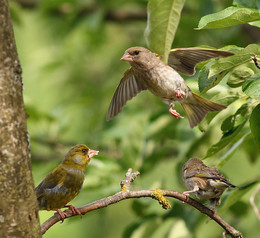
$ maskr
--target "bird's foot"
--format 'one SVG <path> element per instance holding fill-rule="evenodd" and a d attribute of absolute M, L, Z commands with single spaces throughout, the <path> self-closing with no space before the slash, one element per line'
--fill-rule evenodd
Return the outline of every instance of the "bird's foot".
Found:
<path fill-rule="evenodd" d="M 182 118 L 180 119 L 185 118 L 181 116 L 177 111 L 172 108 L 172 105 L 169 110 L 170 114 L 176 118 Z"/>
<path fill-rule="evenodd" d="M 186 191 L 182 193 L 186 196 L 186 199 L 190 198 L 189 197 L 189 195 L 190 191 Z M 182 201 L 183 204 L 186 202 Z"/>
<path fill-rule="evenodd" d="M 215 205 L 212 209 L 213 214 L 217 213 L 216 212 L 216 208 L 220 205 L 221 201 L 220 197 L 218 200 L 217 198 Z"/>
<path fill-rule="evenodd" d="M 64 219 L 68 217 L 67 214 L 62 211 L 63 210 L 57 209 L 53 209 L 53 210 L 57 211 L 57 212 L 60 216 L 63 224 L 64 220 Z"/>
<path fill-rule="evenodd" d="M 183 194 L 187 196 L 188 198 L 189 196 L 190 191 L 184 191 Z"/>
<path fill-rule="evenodd" d="M 221 201 L 221 199 L 219 198 L 216 203 L 216 204 L 215 208 L 220 205 Z"/>
<path fill-rule="evenodd" d="M 183 94 L 180 89 L 177 89 L 175 93 L 176 97 L 176 98 L 181 99 L 183 96 Z"/>
<path fill-rule="evenodd" d="M 81 216 L 82 215 L 80 211 L 75 207 L 72 205 L 68 205 L 64 207 L 67 207 L 71 210 L 73 215 L 80 215 Z"/>

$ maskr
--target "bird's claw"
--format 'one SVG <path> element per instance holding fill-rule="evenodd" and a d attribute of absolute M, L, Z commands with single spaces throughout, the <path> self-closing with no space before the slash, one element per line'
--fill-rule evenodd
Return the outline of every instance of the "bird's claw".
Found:
<path fill-rule="evenodd" d="M 175 110 L 171 107 L 169 110 L 170 114 L 176 118 L 182 118 L 180 119 L 185 118 L 183 117 Z"/>
<path fill-rule="evenodd" d="M 185 198 L 189 198 L 189 193 L 191 192 L 187 191 L 182 193 L 187 197 Z"/>
<path fill-rule="evenodd" d="M 186 191 L 182 193 L 186 196 L 186 200 L 187 199 L 189 198 L 189 194 L 190 192 L 189 191 Z M 182 201 L 183 204 L 186 202 Z"/>
<path fill-rule="evenodd" d="M 75 207 L 72 205 L 68 205 L 63 207 L 68 207 L 71 211 L 73 215 L 78 215 L 82 216 L 81 212 Z M 62 223 L 65 221 L 63 220 L 69 216 L 66 214 L 66 213 L 59 209 L 50 209 L 53 210 L 58 211 L 56 212 L 60 215 Z"/>
<path fill-rule="evenodd" d="M 75 207 L 72 205 L 68 205 L 64 207 L 68 207 L 71 211 L 73 215 L 80 215 L 81 216 L 82 215 L 80 211 Z"/>
<path fill-rule="evenodd" d="M 66 213 L 65 213 L 61 210 L 60 209 L 56 209 L 57 213 L 60 215 L 61 219 L 62 222 L 60 223 L 63 223 L 65 218 L 67 218 L 68 217 Z"/>

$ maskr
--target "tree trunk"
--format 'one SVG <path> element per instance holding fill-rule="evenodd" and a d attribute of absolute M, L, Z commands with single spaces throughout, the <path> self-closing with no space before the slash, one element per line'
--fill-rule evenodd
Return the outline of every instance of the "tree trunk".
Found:
<path fill-rule="evenodd" d="M 9 9 L 8 4 L 8 0 L 0 0 L 0 164 L 0 237 L 41 237 L 38 213 L 38 207 L 34 190 L 34 186 L 31 169 L 29 145 L 29 138 L 26 126 L 26 114 L 23 101 L 22 89 L 23 90 L 21 73 L 22 73 L 21 67 L 18 59 Z"/>

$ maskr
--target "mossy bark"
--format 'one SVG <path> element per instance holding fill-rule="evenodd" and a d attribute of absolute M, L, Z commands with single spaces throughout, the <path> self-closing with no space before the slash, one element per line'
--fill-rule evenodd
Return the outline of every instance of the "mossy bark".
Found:
<path fill-rule="evenodd" d="M 24 106 L 23 97 L 22 72 L 18 57 L 15 43 L 13 30 L 8 3 L 8 0 L 0 0 L 0 237 L 41 237 L 38 213 L 38 207 L 35 194 L 31 168 L 29 144 L 29 139 L 26 126 L 26 114 Z"/>

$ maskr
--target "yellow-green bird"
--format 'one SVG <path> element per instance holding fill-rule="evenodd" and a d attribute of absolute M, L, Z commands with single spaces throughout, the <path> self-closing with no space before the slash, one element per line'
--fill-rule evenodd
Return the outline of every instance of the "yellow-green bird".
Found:
<path fill-rule="evenodd" d="M 236 186 L 228 182 L 228 180 L 220 173 L 218 171 L 215 167 L 209 167 L 204 164 L 200 159 L 195 158 L 191 158 L 184 164 L 182 172 L 183 178 L 185 185 L 189 190 L 182 193 L 188 196 L 192 192 L 199 200 L 209 200 L 211 205 L 215 205 L 213 212 L 220 203 L 220 198 L 221 196 L 227 188 L 236 188 Z"/>
<path fill-rule="evenodd" d="M 134 97 L 143 90 L 148 90 L 156 96 L 160 98 L 170 106 L 169 112 L 176 118 L 183 118 L 174 108 L 174 102 L 179 102 L 183 108 L 188 118 L 191 128 L 199 124 L 208 112 L 219 111 L 227 107 L 226 106 L 215 103 L 192 92 L 178 72 L 179 72 L 189 75 L 193 75 L 195 72 L 195 66 L 200 62 L 216 57 L 227 57 L 233 55 L 233 52 L 200 48 L 184 48 L 174 49 L 170 50 L 167 64 L 163 63 L 160 56 L 143 47 L 136 46 L 126 50 L 121 60 L 129 62 L 132 67 L 126 71 L 117 88 L 112 99 L 107 115 L 107 121 L 113 118 L 120 112 L 127 101 Z M 146 103 L 151 106 L 149 102 Z"/>
<path fill-rule="evenodd" d="M 62 163 L 56 167 L 53 171 L 50 172 L 36 188 L 36 192 L 37 198 L 39 205 L 40 210 L 54 210 L 58 212 L 63 222 L 66 215 L 60 208 L 67 207 L 71 210 L 73 214 L 81 215 L 78 209 L 71 205 L 66 204 L 76 197 L 79 193 L 81 189 L 82 185 L 84 181 L 84 173 L 86 168 L 92 157 L 98 154 L 99 151 L 89 149 L 86 145 L 81 144 L 75 146 L 70 149 Z"/>

